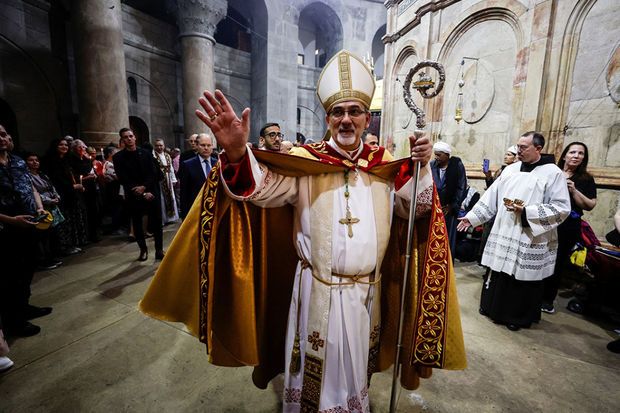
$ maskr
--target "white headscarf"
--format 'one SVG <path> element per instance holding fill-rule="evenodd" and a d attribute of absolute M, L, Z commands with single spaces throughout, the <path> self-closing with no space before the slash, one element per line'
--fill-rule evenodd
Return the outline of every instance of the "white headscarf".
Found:
<path fill-rule="evenodd" d="M 443 152 L 449 154 L 451 154 L 452 148 L 451 150 L 451 146 L 447 143 L 442 141 L 435 143 L 433 146 L 433 151 L 435 152 L 440 151 L 438 152 Z"/>
<path fill-rule="evenodd" d="M 515 155 L 517 155 L 518 151 L 518 149 L 516 145 L 512 145 L 514 146 L 510 146 L 507 150 L 507 152 L 509 152 Z"/>

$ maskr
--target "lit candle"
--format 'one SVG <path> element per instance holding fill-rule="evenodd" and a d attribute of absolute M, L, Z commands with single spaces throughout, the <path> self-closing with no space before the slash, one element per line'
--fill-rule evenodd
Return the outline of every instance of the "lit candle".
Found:
<path fill-rule="evenodd" d="M 82 180 L 83 176 L 81 175 L 80 174 L 79 181 L 80 185 L 82 185 Z"/>

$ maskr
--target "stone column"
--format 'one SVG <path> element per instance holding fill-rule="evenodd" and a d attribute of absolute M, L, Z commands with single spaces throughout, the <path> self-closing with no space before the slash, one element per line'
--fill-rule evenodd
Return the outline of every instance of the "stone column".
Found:
<path fill-rule="evenodd" d="M 178 21 L 182 58 L 183 88 L 182 87 L 183 105 L 184 131 L 186 138 L 192 134 L 208 131 L 206 125 L 196 117 L 195 110 L 199 108 L 198 101 L 204 90 L 213 91 L 215 85 L 214 62 L 214 50 L 215 40 L 213 36 L 218 22 L 226 16 L 227 0 L 178 0 Z"/>
<path fill-rule="evenodd" d="M 268 32 L 267 54 L 265 58 L 267 73 L 267 103 L 263 122 L 278 122 L 286 137 L 294 141 L 297 129 L 296 118 L 296 111 L 298 103 L 298 95 L 297 50 L 299 35 L 298 23 L 300 11 L 294 2 L 280 2 L 284 6 L 281 11 L 277 11 L 270 15 L 270 22 Z M 257 136 L 260 123 L 252 127 Z"/>
<path fill-rule="evenodd" d="M 124 50 L 123 45 L 121 0 L 102 1 L 98 0 L 72 0 L 72 21 L 73 25 L 80 131 L 80 137 L 88 144 L 95 146 L 105 146 L 111 141 L 118 142 L 118 129 L 129 126 Z"/>

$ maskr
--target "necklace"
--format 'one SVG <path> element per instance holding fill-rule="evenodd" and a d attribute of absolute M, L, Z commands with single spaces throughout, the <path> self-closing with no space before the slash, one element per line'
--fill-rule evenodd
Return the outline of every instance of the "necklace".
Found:
<path fill-rule="evenodd" d="M 346 212 L 345 217 L 340 219 L 338 223 L 348 226 L 348 233 L 349 239 L 353 237 L 352 225 L 357 223 L 361 220 L 352 216 L 350 209 L 349 202 L 350 193 L 349 192 L 349 169 L 347 169 L 344 174 L 345 186 L 345 190 L 344 195 L 346 203 Z"/>

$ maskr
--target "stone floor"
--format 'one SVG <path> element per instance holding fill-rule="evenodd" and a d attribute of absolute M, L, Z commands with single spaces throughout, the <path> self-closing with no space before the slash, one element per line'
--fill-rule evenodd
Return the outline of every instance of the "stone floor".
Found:
<path fill-rule="evenodd" d="M 13 340 L 11 355 L 16 367 L 0 377 L 0 412 L 79 412 L 142 411 L 275 412 L 279 410 L 281 379 L 276 379 L 266 391 L 252 386 L 250 368 L 235 369 L 215 367 L 208 364 L 203 345 L 183 330 L 182 326 L 151 319 L 138 312 L 136 307 L 156 268 L 152 257 L 145 263 L 137 263 L 137 247 L 117 239 L 107 239 L 82 254 L 66 259 L 65 265 L 53 271 L 37 273 L 33 286 L 32 303 L 55 308 L 50 316 L 35 321 L 43 330 L 37 337 Z M 477 312 L 482 270 L 474 264 L 457 264 L 457 280 L 469 367 L 464 371 L 437 371 L 414 392 L 402 391 L 398 412 L 617 412 L 620 405 L 620 355 L 608 352 L 604 346 L 616 336 L 609 330 L 564 309 L 566 299 L 560 299 L 556 315 L 544 314 L 541 323 L 532 329 L 512 332 L 480 316 Z M 373 412 L 387 412 L 392 372 L 374 375 L 370 393 Z M 175 227 L 166 227 L 165 236 L 168 243 L 174 234 Z"/>

